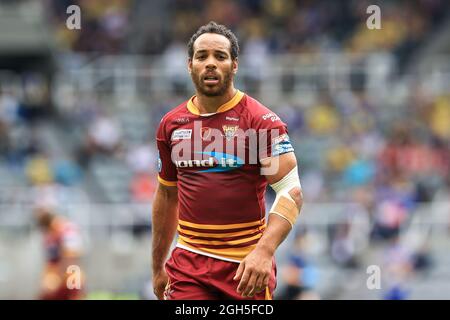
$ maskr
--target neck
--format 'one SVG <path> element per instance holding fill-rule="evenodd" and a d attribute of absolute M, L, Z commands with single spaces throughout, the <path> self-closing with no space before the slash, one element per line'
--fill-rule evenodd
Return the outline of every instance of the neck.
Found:
<path fill-rule="evenodd" d="M 210 113 L 216 113 L 220 106 L 224 104 L 233 98 L 237 91 L 232 84 L 228 89 L 223 95 L 219 96 L 207 96 L 197 93 L 193 100 L 193 102 L 199 110 L 201 114 Z"/>

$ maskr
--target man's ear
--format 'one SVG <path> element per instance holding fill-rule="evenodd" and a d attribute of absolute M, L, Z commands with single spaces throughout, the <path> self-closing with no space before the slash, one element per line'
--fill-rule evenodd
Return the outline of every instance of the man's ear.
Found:
<path fill-rule="evenodd" d="M 236 74 L 238 70 L 238 59 L 237 57 L 233 60 L 232 65 L 233 63 L 232 67 L 233 65 L 233 74 Z"/>
<path fill-rule="evenodd" d="M 191 75 L 192 71 L 192 58 L 188 58 L 188 71 Z"/>

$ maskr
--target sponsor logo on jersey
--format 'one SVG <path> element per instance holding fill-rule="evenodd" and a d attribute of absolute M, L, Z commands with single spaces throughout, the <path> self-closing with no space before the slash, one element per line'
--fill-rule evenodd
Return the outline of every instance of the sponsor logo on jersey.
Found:
<path fill-rule="evenodd" d="M 189 122 L 190 121 L 189 118 L 183 117 L 182 118 L 178 118 L 174 120 L 175 123 L 180 124 L 185 124 Z"/>
<path fill-rule="evenodd" d="M 178 129 L 173 132 L 171 140 L 178 140 L 191 139 L 192 133 L 192 129 Z"/>
<path fill-rule="evenodd" d="M 161 172 L 162 168 L 162 163 L 159 152 L 158 150 L 158 172 Z"/>
<path fill-rule="evenodd" d="M 216 163 L 214 158 L 212 157 L 207 158 L 209 159 L 197 160 L 176 160 L 175 163 L 176 167 L 181 168 L 186 168 L 205 167 L 213 167 Z"/>
<path fill-rule="evenodd" d="M 273 122 L 278 121 L 276 120 L 280 120 L 280 119 L 276 114 L 272 113 L 268 113 L 262 116 L 263 121 L 264 120 L 268 120 L 269 119 Z"/>
<path fill-rule="evenodd" d="M 223 136 L 229 141 L 235 137 L 236 135 L 237 129 L 238 131 L 239 126 L 234 126 L 224 125 L 222 126 L 224 134 Z"/>
<path fill-rule="evenodd" d="M 272 146 L 272 156 L 277 156 L 286 153 L 291 152 L 295 151 L 294 150 L 291 144 L 288 134 L 283 134 L 273 139 Z"/>
<path fill-rule="evenodd" d="M 182 160 L 175 160 L 174 162 L 177 168 L 208 168 L 210 169 L 201 170 L 197 172 L 224 172 L 234 170 L 240 168 L 245 162 L 237 156 L 219 152 L 196 152 L 196 154 L 200 154 L 210 156 L 206 159 Z"/>
<path fill-rule="evenodd" d="M 231 121 L 239 121 L 239 118 L 232 117 L 226 116 L 226 120 Z"/>
<path fill-rule="evenodd" d="M 290 141 L 289 138 L 288 134 L 283 134 L 273 139 L 273 144 L 275 145 L 279 143 L 284 141 L 288 141 L 288 142 Z"/>

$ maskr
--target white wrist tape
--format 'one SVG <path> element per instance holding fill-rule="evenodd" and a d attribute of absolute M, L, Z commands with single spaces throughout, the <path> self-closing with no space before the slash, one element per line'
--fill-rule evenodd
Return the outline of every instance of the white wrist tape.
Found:
<path fill-rule="evenodd" d="M 295 201 L 289 193 L 293 188 L 298 187 L 301 189 L 301 185 L 298 174 L 296 166 L 285 176 L 279 181 L 275 183 L 270 185 L 276 193 L 276 198 L 270 210 L 270 214 L 276 214 L 280 216 L 285 219 L 293 226 L 299 214 L 299 209 Z"/>

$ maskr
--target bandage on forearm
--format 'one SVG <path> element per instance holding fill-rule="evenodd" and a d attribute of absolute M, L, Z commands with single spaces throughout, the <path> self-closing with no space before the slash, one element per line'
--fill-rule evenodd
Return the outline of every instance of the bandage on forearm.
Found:
<path fill-rule="evenodd" d="M 301 189 L 301 186 L 297 171 L 297 166 L 284 177 L 279 181 L 271 185 L 271 186 L 277 195 L 275 200 L 270 211 L 270 214 L 276 214 L 281 217 L 285 219 L 293 226 L 298 218 L 300 211 L 295 201 L 289 193 L 293 189 L 297 187 Z"/>

